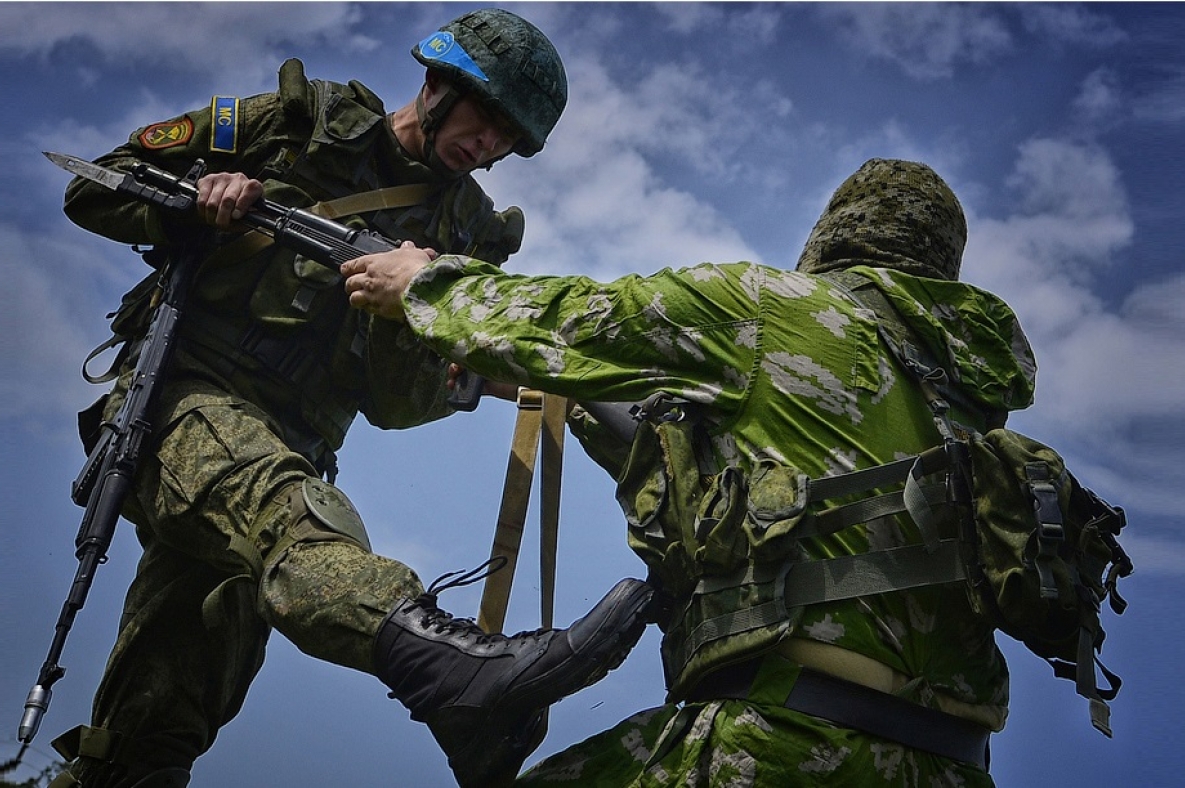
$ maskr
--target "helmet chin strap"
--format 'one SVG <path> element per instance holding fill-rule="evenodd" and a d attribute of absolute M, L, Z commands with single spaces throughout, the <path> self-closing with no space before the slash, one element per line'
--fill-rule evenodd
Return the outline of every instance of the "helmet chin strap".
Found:
<path fill-rule="evenodd" d="M 448 85 L 439 101 L 429 110 L 425 103 L 423 90 L 418 94 L 415 101 L 415 107 L 424 139 L 421 155 L 425 164 L 438 174 L 456 176 L 458 173 L 446 166 L 435 151 L 436 134 L 462 94 L 455 87 Z"/>

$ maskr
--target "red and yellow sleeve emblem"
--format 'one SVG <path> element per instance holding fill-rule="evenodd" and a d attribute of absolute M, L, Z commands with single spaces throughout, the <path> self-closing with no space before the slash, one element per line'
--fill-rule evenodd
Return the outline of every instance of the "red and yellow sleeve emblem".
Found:
<path fill-rule="evenodd" d="M 192 138 L 194 131 L 194 125 L 189 116 L 177 120 L 155 123 L 145 128 L 138 137 L 140 143 L 145 149 L 157 150 L 185 144 Z"/>

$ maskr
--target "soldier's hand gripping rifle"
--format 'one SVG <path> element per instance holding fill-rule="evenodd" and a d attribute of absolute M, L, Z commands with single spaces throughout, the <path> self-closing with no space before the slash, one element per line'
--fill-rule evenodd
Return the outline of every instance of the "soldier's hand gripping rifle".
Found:
<path fill-rule="evenodd" d="M 195 256 L 181 254 L 162 270 L 152 318 L 125 399 L 113 420 L 103 423 L 100 437 L 71 488 L 73 501 L 86 509 L 75 541 L 79 567 L 57 622 L 48 655 L 27 698 L 17 737 L 23 745 L 16 759 L 0 767 L 3 771 L 16 766 L 35 736 L 52 697 L 51 686 L 66 673 L 58 663 L 77 612 L 84 606 L 97 567 L 105 561 L 121 510 L 152 432 L 150 417 L 175 342 L 176 328 L 196 262 Z M 346 260 L 395 248 L 398 243 L 379 234 L 350 227 L 303 210 L 260 199 L 242 222 L 269 234 L 276 243 L 335 270 Z M 178 177 L 142 162 L 129 173 L 118 172 L 72 156 L 48 152 L 44 155 L 63 169 L 160 208 L 181 212 L 194 210 L 198 194 L 196 183 L 206 170 L 200 159 L 185 177 Z M 456 408 L 470 410 L 476 405 L 459 399 L 455 392 L 451 401 Z M 472 384 L 464 391 L 480 397 Z"/>
<path fill-rule="evenodd" d="M 243 223 L 272 237 L 277 245 L 291 249 L 303 256 L 337 271 L 344 262 L 365 255 L 387 251 L 397 247 L 399 243 L 372 231 L 353 228 L 303 209 L 289 207 L 261 198 L 242 219 Z M 190 210 L 197 198 L 196 179 L 180 178 L 141 161 L 128 173 L 118 172 L 72 156 L 46 152 L 48 158 L 63 169 L 154 205 L 177 210 Z M 469 373 L 461 377 L 448 402 L 454 409 L 470 411 L 476 408 L 481 394 L 482 380 L 476 375 Z"/>

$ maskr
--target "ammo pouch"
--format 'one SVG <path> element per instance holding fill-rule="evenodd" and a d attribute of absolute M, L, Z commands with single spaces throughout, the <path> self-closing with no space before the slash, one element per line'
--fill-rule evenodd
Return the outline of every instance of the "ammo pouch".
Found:
<path fill-rule="evenodd" d="M 642 422 L 619 480 L 617 496 L 627 518 L 629 546 L 645 560 L 667 593 L 686 604 L 661 625 L 665 634 L 662 649 L 669 699 L 680 700 L 707 672 L 723 664 L 756 655 L 776 645 L 797 621 L 797 611 L 785 603 L 785 571 L 800 557 L 794 530 L 804 511 L 805 476 L 785 466 L 763 461 L 750 476 L 732 465 L 717 474 L 703 473 L 696 456 L 706 456 L 707 431 L 699 419 L 686 418 Z"/>
<path fill-rule="evenodd" d="M 708 455 L 706 427 L 696 419 L 642 423 L 619 481 L 618 498 L 626 514 L 629 545 L 646 561 L 667 592 L 686 603 L 663 623 L 663 654 L 669 698 L 678 701 L 709 672 L 726 664 L 752 658 L 771 648 L 791 632 L 807 605 L 919 586 L 958 581 L 966 577 L 952 513 L 933 510 L 947 499 L 948 454 L 943 447 L 892 463 L 838 476 L 812 479 L 794 467 L 767 458 L 759 460 L 750 472 L 732 465 L 715 474 L 705 473 L 696 460 Z M 824 536 L 873 519 L 915 510 L 924 537 L 921 544 L 825 560 L 811 560 L 799 542 L 803 539 Z M 844 498 L 847 502 L 823 511 L 821 501 Z M 872 489 L 894 487 L 894 492 L 870 496 Z"/>

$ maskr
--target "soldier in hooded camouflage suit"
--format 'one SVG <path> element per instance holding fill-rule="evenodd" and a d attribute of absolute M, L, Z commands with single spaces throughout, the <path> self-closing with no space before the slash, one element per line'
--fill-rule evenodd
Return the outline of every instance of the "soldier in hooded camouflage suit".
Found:
<path fill-rule="evenodd" d="M 513 152 L 530 157 L 540 150 L 566 104 L 567 82 L 559 55 L 540 31 L 516 15 L 491 8 L 462 15 L 417 45 L 411 52 L 428 70 L 416 100 L 390 114 L 366 86 L 306 80 L 299 60 L 280 68 L 278 92 L 241 99 L 214 98 L 211 107 L 141 129 L 97 163 L 122 171 L 143 160 L 181 175 L 201 157 L 211 169 L 199 182 L 198 218 L 170 215 L 77 178 L 68 189 L 65 211 L 79 225 L 118 241 L 157 247 L 148 260 L 192 254 L 201 264 L 180 321 L 178 344 L 154 415 L 154 447 L 142 464 L 123 514 L 135 524 L 144 553 L 126 600 L 119 635 L 94 701 L 92 722 L 59 738 L 54 745 L 74 762 L 53 786 L 171 788 L 186 785 L 192 764 L 240 708 L 273 626 L 310 655 L 376 675 L 435 733 L 461 784 L 487 786 L 512 776 L 541 737 L 541 708 L 599 676 L 621 659 L 645 626 L 638 616 L 650 590 L 638 581 L 625 581 L 573 629 L 488 637 L 470 621 L 451 619 L 407 565 L 372 554 L 362 520 L 332 480 L 335 454 L 358 411 L 379 428 L 406 428 L 448 415 L 445 363 L 401 325 L 349 308 L 337 273 L 249 234 L 215 233 L 199 218 L 224 230 L 261 194 L 283 205 L 315 208 L 352 225 L 450 252 L 481 256 L 499 264 L 520 247 L 524 221 L 517 207 L 499 213 L 469 172 Z M 109 420 L 124 397 L 147 313 L 144 287 L 130 294 L 113 326 L 131 351 L 116 387 L 94 411 Z"/>
<path fill-rule="evenodd" d="M 1030 403 L 1036 371 L 1030 348 L 1011 310 L 999 298 L 957 280 L 967 230 L 962 209 L 947 185 L 925 164 L 871 159 L 837 190 L 811 235 L 795 272 L 745 263 L 705 264 L 602 284 L 580 277 L 517 277 L 466 257 L 425 255 L 405 250 L 353 260 L 343 267 L 353 305 L 406 321 L 428 344 L 485 376 L 591 401 L 640 402 L 661 391 L 679 397 L 682 421 L 643 421 L 628 453 L 608 439 L 595 421 L 581 434 L 594 457 L 615 475 L 632 545 L 671 601 L 661 624 L 669 701 L 538 764 L 518 784 L 602 786 L 991 785 L 985 762 L 988 735 L 1004 725 L 1008 696 L 1007 670 L 990 626 L 976 616 L 961 591 L 933 586 L 798 605 L 786 589 L 810 562 L 920 542 L 919 529 L 909 517 L 881 517 L 830 533 L 796 539 L 802 504 L 798 476 L 829 477 L 914 455 L 943 441 L 926 400 L 877 330 L 882 320 L 855 292 L 877 293 L 956 379 L 955 422 L 980 430 Z"/>

